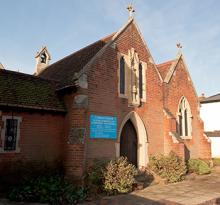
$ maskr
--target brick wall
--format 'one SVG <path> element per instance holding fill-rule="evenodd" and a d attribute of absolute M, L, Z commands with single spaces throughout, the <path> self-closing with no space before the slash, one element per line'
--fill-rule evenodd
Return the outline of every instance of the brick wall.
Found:
<path fill-rule="evenodd" d="M 185 66 L 181 58 L 176 69 L 169 83 L 170 84 L 164 84 L 164 104 L 175 117 L 177 116 L 179 102 L 183 95 L 188 100 L 190 107 L 192 115 L 192 139 L 184 140 L 184 144 L 190 153 L 190 157 L 195 158 L 210 158 L 209 151 L 210 144 L 207 140 L 203 135 L 204 131 L 203 127 L 202 122 L 199 116 L 199 102 L 192 83 L 184 66 Z M 164 136 L 167 137 L 169 136 Z"/>
<path fill-rule="evenodd" d="M 86 128 L 86 122 L 87 112 L 85 108 L 76 107 L 74 100 L 74 98 L 77 94 L 82 93 L 84 92 L 80 90 L 76 93 L 66 95 L 64 99 L 65 101 L 66 107 L 68 111 L 65 117 L 65 122 L 64 126 L 65 134 L 63 142 L 63 152 L 64 166 L 66 175 L 69 179 L 74 181 L 79 180 L 83 176 L 85 165 L 85 141 L 80 142 L 74 141 L 73 142 L 69 139 L 70 133 L 72 128 Z"/>
<path fill-rule="evenodd" d="M 41 162 L 39 161 L 53 162 L 61 159 L 61 153 L 62 151 L 61 146 L 63 135 L 63 125 L 64 119 L 63 115 L 58 115 L 42 113 L 42 114 L 35 112 L 13 112 L 13 115 L 14 116 L 23 118 L 20 126 L 20 137 L 19 142 L 20 153 L 14 153 L 13 152 L 7 153 L 0 153 L 0 161 L 1 167 L 4 162 L 7 163 L 11 161 L 19 161 L 17 160 L 26 161 L 32 162 L 36 161 Z M 11 112 L 2 111 L 2 116 L 11 116 L 12 114 Z M 4 125 L 0 117 L 1 127 L 5 126 Z"/>
<path fill-rule="evenodd" d="M 118 38 L 116 41 L 116 48 L 109 47 L 101 57 L 99 57 L 90 69 L 88 75 L 88 83 L 89 87 L 88 89 L 89 103 L 88 116 L 91 114 L 116 116 L 118 120 L 118 131 L 123 120 L 128 113 L 132 111 L 136 111 L 146 126 L 149 144 L 149 154 L 163 153 L 164 149 L 163 143 L 163 129 L 162 94 L 161 83 L 157 73 L 153 65 L 149 60 L 150 56 L 135 26 L 132 23 Z M 128 55 L 128 51 L 133 47 L 138 54 L 140 60 L 147 63 L 146 80 L 146 103 L 143 103 L 140 107 L 136 108 L 128 107 L 128 100 L 123 98 L 118 98 L 118 82 L 117 71 L 119 67 L 117 55 L 117 52 Z M 115 140 L 101 139 L 89 139 L 89 130 L 88 128 L 87 133 L 87 144 L 86 157 L 88 162 L 90 162 L 94 159 L 99 158 L 111 158 L 116 156 L 115 144 Z M 87 116 L 87 126 L 89 129 L 89 118 Z"/>
<path fill-rule="evenodd" d="M 165 115 L 164 118 L 164 154 L 167 155 L 172 151 L 173 152 L 179 156 L 183 158 L 185 158 L 184 151 L 184 143 L 180 140 L 175 138 L 173 139 L 171 132 L 174 133 L 176 132 L 176 119 L 173 117 L 172 117 Z"/>
<path fill-rule="evenodd" d="M 0 153 L 0 163 L 7 162 L 12 160 L 53 161 L 59 159 L 63 159 L 66 176 L 73 180 L 79 179 L 82 177 L 87 165 L 93 162 L 94 159 L 110 159 L 116 157 L 116 141 L 119 142 L 119 130 L 124 119 L 131 111 L 135 111 L 139 116 L 143 122 L 147 133 L 148 148 L 146 151 L 148 155 L 167 154 L 172 151 L 185 158 L 185 146 L 189 150 L 191 158 L 197 158 L 210 159 L 210 144 L 205 137 L 203 133 L 203 123 L 199 116 L 198 108 L 199 104 L 197 97 L 183 63 L 182 60 L 178 63 L 177 68 L 169 84 L 162 83 L 152 61 L 149 51 L 146 48 L 134 24 L 132 22 L 119 37 L 115 41 L 115 48 L 109 46 L 102 55 L 98 57 L 88 71 L 88 89 L 78 88 L 77 92 L 63 95 L 67 111 L 66 115 L 60 115 L 32 112 L 15 112 L 14 116 L 22 117 L 21 130 L 21 137 L 19 141 L 20 153 Z M 128 52 L 132 47 L 138 55 L 139 59 L 147 64 L 146 77 L 146 102 L 141 103 L 140 107 L 128 107 L 128 99 L 119 97 L 118 88 L 118 53 L 128 55 Z M 116 116 L 118 121 L 118 139 L 114 140 L 106 139 L 91 139 L 89 136 L 89 117 L 91 114 L 112 116 Z M 175 142 L 169 132 L 176 132 L 176 116 L 178 109 L 179 102 L 182 96 L 186 97 L 190 105 L 193 118 L 192 121 L 192 139 L 179 142 Z M 85 128 L 85 137 L 80 141 L 71 141 L 70 137 L 72 128 Z M 81 94 L 88 96 L 88 106 L 78 106 L 75 102 L 75 96 Z M 164 112 L 164 108 L 168 109 L 173 117 L 168 117 Z M 7 113 L 3 111 L 1 115 L 10 115 L 11 113 Z M 1 122 L 0 126 L 4 126 Z"/>

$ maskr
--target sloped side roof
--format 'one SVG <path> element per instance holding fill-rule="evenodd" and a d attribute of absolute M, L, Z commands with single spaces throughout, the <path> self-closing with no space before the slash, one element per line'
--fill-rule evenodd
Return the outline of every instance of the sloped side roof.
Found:
<path fill-rule="evenodd" d="M 80 71 L 96 54 L 97 52 L 103 48 L 108 41 L 112 38 L 115 33 L 114 33 L 110 35 L 78 51 L 54 63 L 47 67 L 44 71 L 39 74 L 40 77 L 53 80 L 59 81 L 63 85 L 71 84 L 73 82 L 75 73 Z"/>
<path fill-rule="evenodd" d="M 21 107 L 26 108 L 46 110 L 55 111 L 65 112 L 64 103 L 59 98 L 55 91 L 55 83 L 47 80 L 41 79 L 41 78 L 26 74 L 16 72 L 7 70 L 0 70 L 0 106 Z"/>
<path fill-rule="evenodd" d="M 192 85 L 192 87 L 196 96 L 197 96 L 198 99 L 198 97 L 195 87 L 192 80 L 188 69 L 183 56 L 182 52 L 178 52 L 176 59 L 174 60 L 173 61 L 166 76 L 164 80 L 165 83 L 169 83 L 171 79 L 172 78 L 175 71 L 180 60 L 182 60 L 184 67 L 185 70 L 189 78 Z"/>
<path fill-rule="evenodd" d="M 161 76 L 163 80 L 164 80 L 171 66 L 174 61 L 175 60 L 171 60 L 157 65 L 156 65 Z"/>
<path fill-rule="evenodd" d="M 220 137 L 220 130 L 214 130 L 216 131 L 209 132 L 205 132 L 205 134 L 209 137 Z"/>
<path fill-rule="evenodd" d="M 206 98 L 200 101 L 200 103 L 207 103 L 216 102 L 220 102 L 220 93 L 215 95 L 214 95 Z"/>

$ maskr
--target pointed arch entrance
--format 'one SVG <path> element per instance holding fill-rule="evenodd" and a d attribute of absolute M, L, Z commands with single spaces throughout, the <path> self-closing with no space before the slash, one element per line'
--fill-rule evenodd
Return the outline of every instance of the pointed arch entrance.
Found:
<path fill-rule="evenodd" d="M 130 119 L 125 124 L 123 128 L 121 133 L 120 144 L 120 156 L 122 156 L 127 157 L 128 161 L 137 167 L 137 145 L 138 143 L 137 138 L 137 134 L 133 124 Z"/>
<path fill-rule="evenodd" d="M 135 138 L 134 136 L 136 135 L 137 148 L 136 149 L 137 156 L 136 157 L 136 164 L 139 169 L 146 167 L 146 166 L 148 162 L 148 143 L 147 134 L 145 126 L 143 122 L 139 116 L 136 112 L 132 111 L 124 118 L 120 126 L 119 131 L 118 137 L 116 143 L 116 157 L 118 157 L 124 152 L 122 151 L 121 150 L 121 145 L 126 139 L 127 138 L 122 135 L 126 135 L 123 133 L 127 131 L 122 131 L 128 129 L 132 129 L 133 134 L 132 138 L 134 138 L 129 143 L 133 142 L 135 145 Z M 135 146 L 131 149 L 134 150 L 135 150 Z M 134 156 L 136 155 L 133 152 Z"/>

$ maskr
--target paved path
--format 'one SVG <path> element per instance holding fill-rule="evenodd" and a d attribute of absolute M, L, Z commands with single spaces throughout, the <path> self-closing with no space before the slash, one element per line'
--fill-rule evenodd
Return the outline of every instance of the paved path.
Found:
<path fill-rule="evenodd" d="M 220 169 L 219 167 L 214 170 L 212 174 L 203 176 L 196 177 L 196 179 L 187 180 L 179 183 L 166 185 L 157 185 L 146 188 L 143 190 L 134 192 L 130 194 L 125 195 L 121 195 L 113 197 L 105 197 L 99 201 L 93 202 L 88 202 L 83 205 L 220 205 Z"/>

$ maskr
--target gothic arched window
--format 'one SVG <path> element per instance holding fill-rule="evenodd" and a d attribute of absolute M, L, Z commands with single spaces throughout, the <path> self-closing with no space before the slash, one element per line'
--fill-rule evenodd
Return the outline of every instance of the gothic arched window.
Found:
<path fill-rule="evenodd" d="M 121 57 L 120 60 L 120 94 L 125 94 L 125 62 L 124 57 Z"/>
<path fill-rule="evenodd" d="M 180 136 L 185 137 L 190 137 L 191 135 L 192 127 L 191 122 L 192 124 L 192 117 L 190 107 L 188 102 L 186 98 L 184 97 L 183 96 L 179 104 L 178 113 L 178 132 Z"/>
<path fill-rule="evenodd" d="M 139 96 L 141 100 L 143 97 L 143 70 L 141 62 L 139 65 Z"/>

